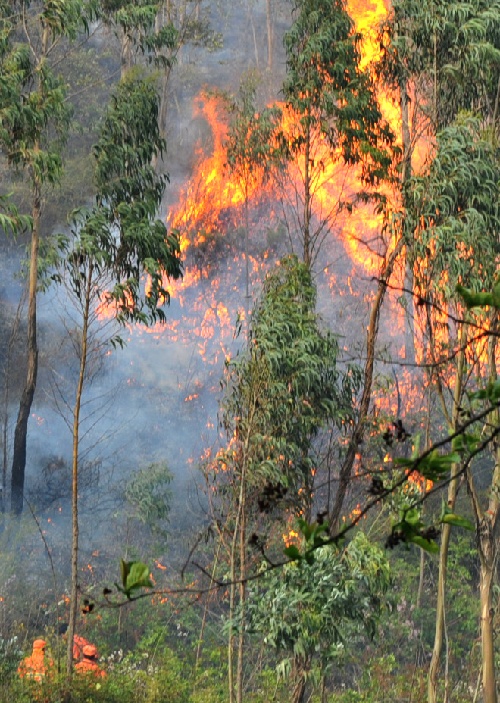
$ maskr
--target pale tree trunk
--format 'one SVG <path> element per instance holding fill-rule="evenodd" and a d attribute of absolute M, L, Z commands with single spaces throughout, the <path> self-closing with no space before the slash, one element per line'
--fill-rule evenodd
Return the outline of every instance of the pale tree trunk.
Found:
<path fill-rule="evenodd" d="M 247 525 L 246 486 L 244 486 L 241 495 L 242 506 L 241 515 L 241 523 L 239 539 L 239 559 L 240 563 L 239 568 L 240 577 L 239 594 L 240 620 L 241 624 L 238 636 L 237 666 L 236 673 L 236 703 L 243 703 L 243 675 L 244 653 L 244 628 L 246 597 L 246 584 L 245 580 L 247 575 Z"/>
<path fill-rule="evenodd" d="M 199 635 L 197 639 L 197 645 L 194 668 L 195 675 L 194 688 L 196 688 L 197 684 L 196 675 L 198 671 L 201 655 L 204 640 L 204 636 L 210 604 L 213 597 L 213 593 L 209 592 L 205 601 L 201 625 Z M 219 541 L 212 567 L 211 582 L 213 584 L 215 580 L 215 576 L 219 559 L 219 555 L 222 545 L 222 541 Z"/>
<path fill-rule="evenodd" d="M 235 688 L 234 677 L 234 621 L 236 606 L 236 597 L 237 589 L 236 585 L 237 575 L 236 567 L 237 553 L 236 544 L 237 546 L 237 531 L 239 526 L 240 512 L 238 507 L 235 523 L 230 554 L 230 573 L 229 600 L 229 619 L 228 648 L 228 681 L 229 703 L 234 703 Z"/>
<path fill-rule="evenodd" d="M 7 493 L 8 471 L 9 456 L 8 455 L 9 413 L 8 411 L 10 399 L 10 376 L 12 365 L 14 362 L 14 351 L 16 343 L 19 344 L 19 329 L 27 291 L 22 296 L 19 302 L 12 327 L 10 333 L 7 351 L 5 367 L 3 371 L 4 383 L 4 391 L 3 400 L 4 408 L 2 418 L 2 491 L 1 509 L 2 515 L 7 511 Z"/>
<path fill-rule="evenodd" d="M 495 463 L 486 510 L 481 509 L 477 491 L 475 487 L 472 472 L 468 472 L 468 484 L 476 518 L 480 563 L 480 607 L 481 629 L 482 665 L 483 703 L 498 703 L 498 698 L 495 669 L 495 634 L 493 622 L 494 614 L 492 592 L 498 559 L 498 528 L 500 521 L 500 447 L 497 438 L 495 444 Z M 490 380 L 496 381 L 498 377 L 496 367 L 497 343 L 497 335 L 490 335 L 489 354 Z M 496 428 L 500 426 L 500 412 L 498 408 L 493 411 L 489 420 L 490 424 Z M 492 332 L 498 332 L 498 321 L 496 313 L 491 324 Z"/>
<path fill-rule="evenodd" d="M 245 320 L 247 339 L 249 338 L 250 330 L 250 317 L 251 313 L 250 294 L 250 278 L 249 255 L 249 213 L 248 190 L 248 184 L 245 178 L 244 189 L 244 205 L 245 227 L 245 238 L 244 242 L 245 252 Z"/>
<path fill-rule="evenodd" d="M 497 703 L 497 697 L 495 667 L 495 635 L 493 625 L 492 589 L 497 547 L 495 539 L 492 533 L 492 527 L 489 515 L 483 521 L 480 531 L 479 537 L 481 561 L 480 576 L 481 639 L 482 648 L 483 684 L 483 703 Z"/>
<path fill-rule="evenodd" d="M 246 595 L 247 559 L 247 506 L 246 501 L 248 486 L 248 475 L 249 447 L 253 424 L 253 419 L 257 403 L 257 399 L 250 404 L 246 436 L 241 449 L 241 470 L 239 476 L 238 504 L 232 540 L 230 558 L 230 572 L 231 576 L 230 593 L 230 605 L 229 616 L 231 623 L 228 640 L 228 675 L 229 703 L 234 703 L 236 691 L 236 703 L 242 703 L 243 697 L 244 625 L 243 620 L 245 611 Z M 238 637 L 236 657 L 236 666 L 234 660 L 235 640 L 233 623 L 236 612 L 237 601 L 237 594 L 241 618 L 241 628 Z"/>
<path fill-rule="evenodd" d="M 270 72 L 273 68 L 273 59 L 274 37 L 274 27 L 272 9 L 272 0 L 266 0 L 266 18 L 267 40 L 267 67 Z"/>
<path fill-rule="evenodd" d="M 80 416 L 88 353 L 88 329 L 93 280 L 93 266 L 90 262 L 85 287 L 85 295 L 83 311 L 83 323 L 81 336 L 80 365 L 73 414 L 72 478 L 72 545 L 71 568 L 71 587 L 66 666 L 68 675 L 71 677 L 73 666 L 73 639 L 75 632 L 78 597 L 78 564 L 79 542 L 78 497 Z"/>
<path fill-rule="evenodd" d="M 252 9 L 251 3 L 248 3 L 248 15 L 252 32 L 253 42 L 254 46 L 254 50 L 255 64 L 258 69 L 259 65 L 259 55 L 256 29 Z"/>
<path fill-rule="evenodd" d="M 445 523 L 442 527 L 440 546 L 438 580 L 434 642 L 428 677 L 428 703 L 437 703 L 437 691 L 439 666 L 441 658 L 446 625 L 445 620 L 447 570 L 449 546 L 451 534 L 451 525 Z M 455 432 L 458 426 L 458 409 L 460 405 L 463 392 L 463 382 L 465 367 L 465 345 L 467 337 L 467 325 L 463 324 L 461 329 L 459 346 L 460 350 L 457 367 L 450 431 Z M 451 470 L 451 481 L 448 487 L 448 506 L 452 511 L 455 505 L 458 485 L 455 477 L 459 469 L 458 465 L 454 464 Z"/>
<path fill-rule="evenodd" d="M 403 159 L 402 166 L 401 183 L 404 194 L 406 191 L 406 186 L 412 174 L 412 153 L 411 136 L 409 114 L 409 100 L 406 81 L 400 87 L 400 102 L 402 122 L 402 139 Z M 414 304 L 413 300 L 414 280 L 412 267 L 407 262 L 406 269 L 406 276 L 408 284 L 409 293 L 405 293 L 404 297 L 407 323 L 405 329 L 405 359 L 407 363 L 415 363 L 415 357 Z"/>
<path fill-rule="evenodd" d="M 132 43 L 131 38 L 124 34 L 122 39 L 121 60 L 121 67 L 120 78 L 123 79 L 130 68 L 131 68 L 133 56 L 132 55 Z"/>
<path fill-rule="evenodd" d="M 230 589 L 230 602 L 229 613 L 230 625 L 228 641 L 228 673 L 229 703 L 233 703 L 235 699 L 235 691 L 237 703 L 241 700 L 240 658 L 240 648 L 238 648 L 235 668 L 235 642 L 234 621 L 236 613 L 237 599 L 237 594 L 241 595 L 240 587 L 238 583 L 241 576 L 241 562 L 238 569 L 238 561 L 241 556 L 241 533 L 243 521 L 243 511 L 245 507 L 244 495 L 246 490 L 245 471 L 245 458 L 243 459 L 242 471 L 239 477 L 240 483 L 238 497 L 238 505 L 232 539 L 230 559 L 230 576 L 231 580 Z M 239 645 L 240 639 L 237 640 Z"/>
<path fill-rule="evenodd" d="M 482 511 L 471 471 L 467 475 L 469 489 L 476 517 L 477 535 L 480 563 L 480 617 L 482 670 L 483 703 L 498 703 L 495 668 L 495 633 L 493 623 L 494 614 L 492 592 L 495 572 L 498 560 L 498 529 L 500 509 L 500 449 L 496 448 L 496 461 L 487 509 Z M 499 422 L 497 410 L 495 422 Z"/>

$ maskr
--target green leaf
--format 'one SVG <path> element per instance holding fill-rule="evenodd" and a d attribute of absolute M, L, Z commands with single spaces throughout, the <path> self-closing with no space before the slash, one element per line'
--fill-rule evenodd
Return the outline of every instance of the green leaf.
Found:
<path fill-rule="evenodd" d="M 302 558 L 302 556 L 297 546 L 295 545 L 290 545 L 284 549 L 284 554 L 291 560 L 298 560 Z"/>
<path fill-rule="evenodd" d="M 122 559 L 120 561 L 121 580 L 124 588 L 126 587 L 127 580 L 130 569 L 132 562 L 127 562 Z"/>
<path fill-rule="evenodd" d="M 136 561 L 127 562 L 121 559 L 120 564 L 121 571 L 122 585 L 116 584 L 117 588 L 129 598 L 131 597 L 132 591 L 142 588 L 152 588 L 154 584 L 150 580 L 149 575 L 150 571 L 148 566 L 142 562 Z"/>
<path fill-rule="evenodd" d="M 130 569 L 126 579 L 126 591 L 130 592 L 131 591 L 143 587 L 152 588 L 153 584 L 150 579 L 149 576 L 150 571 L 148 566 L 141 562 L 129 562 Z"/>
<path fill-rule="evenodd" d="M 475 531 L 475 528 L 471 521 L 453 512 L 451 508 L 448 506 L 444 500 L 442 500 L 441 521 L 442 523 L 464 528 L 470 531 Z"/>
<path fill-rule="evenodd" d="M 414 535 L 408 539 L 408 541 L 415 544 L 430 553 L 439 553 L 439 545 L 435 541 L 426 539 L 418 535 Z"/>
<path fill-rule="evenodd" d="M 453 525 L 459 527 L 461 527 L 470 531 L 475 531 L 474 525 L 467 519 L 454 513 L 450 513 L 445 515 L 441 518 L 441 522 L 447 524 Z"/>
<path fill-rule="evenodd" d="M 493 294 L 486 292 L 476 293 L 457 283 L 456 290 L 462 298 L 467 308 L 470 309 L 476 307 L 495 306 Z"/>

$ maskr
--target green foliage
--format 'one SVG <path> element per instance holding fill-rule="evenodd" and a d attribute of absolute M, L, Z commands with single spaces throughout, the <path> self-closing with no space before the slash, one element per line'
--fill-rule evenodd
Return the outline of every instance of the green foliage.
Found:
<path fill-rule="evenodd" d="M 386 176 L 391 163 L 391 156 L 385 147 L 392 142 L 392 134 L 388 126 L 383 122 L 368 73 L 359 69 L 359 43 L 361 37 L 353 31 L 353 24 L 345 9 L 345 3 L 341 0 L 293 0 L 294 23 L 284 38 L 287 61 L 287 72 L 283 88 L 285 102 L 297 112 L 300 128 L 291 151 L 301 150 L 311 131 L 315 130 L 333 148 L 340 148 L 345 161 L 350 164 L 361 163 L 363 167 L 362 176 L 365 181 L 373 183 Z"/>
<path fill-rule="evenodd" d="M 479 121 L 470 117 L 465 117 L 441 131 L 438 136 L 436 153 L 426 174 L 411 179 L 408 188 L 409 215 L 407 229 L 412 260 L 416 262 L 416 282 L 429 301 L 435 295 L 440 300 L 449 300 L 456 296 L 455 289 L 461 294 L 468 307 L 490 304 L 494 298 L 481 296 L 471 299 L 466 287 L 479 294 L 479 287 L 494 286 L 500 227 L 499 195 L 500 169 L 496 147 L 483 135 Z"/>
<path fill-rule="evenodd" d="M 10 195 L 0 195 L 0 228 L 7 234 L 9 234 L 15 237 L 24 231 L 29 230 L 32 225 L 32 219 L 26 216 L 20 215 L 17 209 L 10 199 Z"/>
<path fill-rule="evenodd" d="M 67 100 L 66 86 L 51 67 L 43 54 L 38 56 L 32 52 L 28 43 L 20 44 L 16 39 L 17 22 L 21 22 L 21 17 L 14 13 L 9 17 L 0 19 L 1 24 L 0 59 L 0 145 L 7 157 L 9 164 L 22 169 L 29 169 L 29 176 L 33 183 L 58 183 L 62 172 L 61 150 L 66 141 L 71 117 L 71 108 Z M 50 26 L 54 36 L 71 36 L 80 19 L 82 2 L 73 2 L 68 5 L 78 7 L 78 16 L 67 22 L 56 20 L 56 3 L 48 3 L 44 9 L 49 13 L 52 6 L 55 14 Z M 44 20 L 43 12 L 39 19 L 43 27 Z"/>
<path fill-rule="evenodd" d="M 361 531 L 343 550 L 331 545 L 322 547 L 316 551 L 315 558 L 311 563 L 288 564 L 279 572 L 267 572 L 258 583 L 250 589 L 248 608 L 248 629 L 263 637 L 266 644 L 286 655 L 279 665 L 279 670 L 284 673 L 288 670 L 291 658 L 299 657 L 303 660 L 318 656 L 323 672 L 335 665 L 343 654 L 344 649 L 354 645 L 354 641 L 363 631 L 370 637 L 374 637 L 382 607 L 382 598 L 390 585 L 389 566 L 384 551 L 370 543 Z"/>
<path fill-rule="evenodd" d="M 170 486 L 172 479 L 172 473 L 162 464 L 155 464 L 140 470 L 133 475 L 126 485 L 124 494 L 127 501 L 133 508 L 135 518 L 146 524 L 155 532 L 165 535 L 162 524 L 168 521 L 172 496 Z"/>
<path fill-rule="evenodd" d="M 320 547 L 324 546 L 328 539 L 328 525 L 325 523 L 319 524 L 318 522 L 310 524 L 300 517 L 297 522 L 300 533 L 304 539 L 304 551 L 302 552 L 296 545 L 292 544 L 284 549 L 284 553 L 291 561 L 298 561 L 305 559 L 306 563 L 312 564 L 315 558 L 315 553 Z"/>
<path fill-rule="evenodd" d="M 160 25 L 158 18 L 163 11 L 160 1 L 152 2 L 148 0 L 136 0 L 132 2 L 128 0 L 103 0 L 101 3 L 103 11 L 103 19 L 108 23 L 115 26 L 130 45 L 135 53 L 140 56 L 148 63 L 161 70 L 166 70 L 172 67 L 175 61 L 176 53 L 180 45 L 181 39 L 179 31 L 170 19 L 166 24 Z"/>
<path fill-rule="evenodd" d="M 311 453 L 313 439 L 320 429 L 330 422 L 340 427 L 349 422 L 352 416 L 352 401 L 359 379 L 359 371 L 355 366 L 342 373 L 337 367 L 338 346 L 334 337 L 320 330 L 315 312 L 315 290 L 308 268 L 291 256 L 282 260 L 265 281 L 261 299 L 254 309 L 248 348 L 229 365 L 226 392 L 222 407 L 222 419 L 229 437 L 238 437 L 219 456 L 219 463 L 231 467 L 237 476 L 241 475 L 243 461 L 250 468 L 248 479 L 254 487 L 266 484 L 280 485 L 291 501 L 300 487 L 306 487 L 304 499 L 308 501 L 308 488 L 311 482 L 314 459 Z"/>
<path fill-rule="evenodd" d="M 115 584 L 118 590 L 125 595 L 129 600 L 134 594 L 134 592 L 143 588 L 152 588 L 153 584 L 150 578 L 150 571 L 148 566 L 142 562 L 136 561 L 127 562 L 122 559 L 120 562 L 121 578 L 121 585 L 117 583 Z"/>
<path fill-rule="evenodd" d="M 441 520 L 442 523 L 452 525 L 466 529 L 472 532 L 475 532 L 475 528 L 473 524 L 468 519 L 461 516 L 452 511 L 445 502 L 443 499 L 442 503 Z"/>
<path fill-rule="evenodd" d="M 413 79 L 424 86 L 427 93 L 427 105 L 423 110 L 437 120 L 434 128 L 439 129 L 451 123 L 461 110 L 473 110 L 484 117 L 494 112 L 500 57 L 500 2 L 496 0 L 427 0 L 417 3 L 412 0 L 393 0 L 391 12 L 380 35 L 383 54 L 381 72 L 396 88 Z M 437 115 L 431 115 L 436 107 Z"/>
<path fill-rule="evenodd" d="M 109 296 L 116 306 L 118 321 L 132 320 L 147 323 L 166 317 L 160 306 L 169 301 L 169 292 L 164 286 L 164 277 L 178 278 L 181 274 L 180 249 L 177 234 L 168 232 L 164 223 L 156 217 L 167 177 L 157 175 L 151 162 L 154 156 L 163 151 L 165 144 L 158 127 L 158 97 L 152 79 L 145 79 L 136 71 L 130 71 L 117 87 L 111 99 L 94 151 L 97 194 L 95 206 L 89 211 L 77 211 L 73 217 L 74 240 L 68 248 L 66 261 L 69 266 L 74 291 L 78 296 L 89 274 L 90 265 L 96 274 L 105 273 L 114 284 Z M 149 274 L 150 289 L 145 293 L 140 285 L 142 273 Z"/>
<path fill-rule="evenodd" d="M 278 126 L 282 111 L 277 107 L 267 108 L 257 111 L 256 102 L 257 82 L 254 74 L 249 74 L 241 84 L 237 98 L 228 102 L 230 121 L 225 147 L 227 155 L 227 165 L 230 173 L 236 177 L 245 195 L 253 184 L 264 182 L 274 168 L 279 167 L 283 155 L 279 145 Z"/>

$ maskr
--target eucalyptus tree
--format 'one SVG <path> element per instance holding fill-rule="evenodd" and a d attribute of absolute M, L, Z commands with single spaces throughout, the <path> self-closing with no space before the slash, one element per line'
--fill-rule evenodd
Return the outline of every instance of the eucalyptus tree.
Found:
<path fill-rule="evenodd" d="M 68 242 L 61 275 L 68 276 L 80 308 L 81 320 L 79 351 L 79 371 L 73 411 L 72 492 L 72 519 L 73 523 L 71 609 L 68 636 L 67 669 L 71 673 L 72 659 L 72 644 L 78 597 L 78 490 L 80 431 L 80 416 L 88 359 L 89 326 L 97 303 L 103 299 L 114 312 L 119 322 L 139 322 L 146 324 L 166 318 L 161 306 L 169 302 L 167 280 L 181 276 L 180 248 L 177 236 L 167 230 L 164 222 L 157 217 L 167 177 L 157 174 L 152 163 L 154 156 L 164 150 L 165 144 L 158 127 L 158 97 L 154 80 L 146 78 L 133 69 L 120 82 L 111 97 L 94 151 L 96 196 L 93 208 L 76 211 L 73 220 L 73 236 Z M 149 279 L 146 287 L 141 279 L 143 275 Z"/>
<path fill-rule="evenodd" d="M 431 165 L 423 182 L 407 181 L 404 186 L 405 203 L 409 214 L 406 242 L 418 300 L 433 302 L 442 310 L 451 306 L 455 317 L 462 318 L 463 308 L 454 292 L 454 284 L 465 276 L 475 278 L 474 288 L 495 259 L 494 243 L 496 228 L 494 203 L 487 199 L 498 198 L 490 177 L 495 178 L 496 168 L 491 150 L 485 147 L 485 134 L 481 135 L 477 126 L 467 129 L 454 123 L 460 110 L 473 111 L 480 122 L 494 134 L 497 130 L 500 90 L 500 3 L 481 0 L 445 2 L 437 0 L 417 4 L 403 0 L 396 0 L 381 37 L 384 48 L 382 71 L 392 86 L 412 95 L 413 115 L 407 120 L 406 139 L 408 160 L 422 135 L 437 136 L 436 166 Z M 471 370 L 471 360 L 478 352 L 470 352 L 475 329 L 468 324 L 454 325 L 443 333 L 443 313 L 435 313 L 429 305 L 417 306 L 417 316 L 427 333 L 430 353 L 430 378 L 440 399 L 444 417 L 452 433 L 461 424 L 460 409 Z M 451 527 L 445 524 L 441 541 L 435 640 L 429 675 L 429 701 L 436 701 L 438 668 L 443 644 L 445 621 L 446 566 Z M 437 363 L 445 348 L 437 349 L 446 335 L 449 348 L 456 348 L 453 389 L 448 389 L 449 369 L 444 374 Z M 448 490 L 448 503 L 453 509 L 458 484 L 452 480 Z M 478 251 L 489 252 L 487 261 L 478 259 Z M 473 266 L 468 273 L 465 259 L 468 255 Z M 480 181 L 471 180 L 471 174 L 479 175 Z M 452 476 L 460 469 L 456 464 L 452 470 Z M 440 236 L 434 237 L 434 224 Z M 491 281 L 491 268 L 485 281 Z M 460 223 L 467 223 L 467 232 Z"/>
<path fill-rule="evenodd" d="M 500 57 L 500 2 L 496 0 L 426 0 L 418 4 L 410 0 L 395 0 L 380 37 L 383 49 L 382 67 L 384 77 L 390 80 L 395 87 L 411 89 L 414 115 L 410 123 L 415 129 L 414 138 L 425 130 L 434 133 L 452 122 L 461 109 L 471 110 L 497 121 L 500 95 L 499 88 L 498 66 Z"/>
<path fill-rule="evenodd" d="M 237 97 L 228 103 L 230 120 L 225 146 L 227 157 L 227 167 L 231 175 L 235 179 L 243 198 L 245 238 L 245 280 L 246 316 L 248 322 L 250 303 L 249 264 L 249 200 L 253 191 L 266 183 L 277 169 L 284 163 L 285 153 L 281 147 L 278 134 L 281 112 L 277 107 L 257 109 L 256 103 L 257 83 L 255 74 L 248 74 L 241 84 Z"/>
<path fill-rule="evenodd" d="M 290 562 L 280 571 L 269 571 L 249 589 L 247 628 L 252 634 L 260 636 L 267 646 L 279 653 L 278 675 L 290 683 L 290 702 L 303 703 L 306 699 L 308 683 L 316 687 L 333 667 L 340 667 L 346 651 L 357 647 L 362 634 L 374 637 L 390 581 L 389 563 L 382 549 L 372 544 L 362 532 L 358 533 L 345 547 L 331 545 L 318 548 L 309 563 Z"/>
<path fill-rule="evenodd" d="M 14 0 L 0 5 L 1 40 L 0 45 L 0 147 L 10 166 L 20 171 L 29 185 L 31 204 L 29 213 L 31 218 L 29 268 L 27 328 L 27 362 L 26 377 L 20 401 L 14 437 L 11 483 L 11 508 L 16 515 L 22 513 L 26 458 L 27 427 L 36 386 L 38 365 L 37 322 L 37 294 L 39 286 L 40 243 L 44 196 L 49 187 L 59 184 L 63 170 L 62 149 L 68 137 L 71 118 L 71 107 L 67 97 L 67 87 L 51 63 L 52 54 L 61 43 L 75 40 L 82 32 L 86 32 L 96 11 L 93 0 L 71 0 L 67 2 Z"/>
<path fill-rule="evenodd" d="M 344 193 L 332 209 L 322 215 L 315 226 L 313 217 L 319 186 L 324 183 L 326 162 L 341 159 L 348 165 L 360 165 L 360 181 L 366 185 L 374 185 L 386 177 L 391 164 L 391 153 L 389 149 L 393 139 L 392 131 L 382 117 L 368 72 L 360 68 L 360 34 L 356 33 L 342 0 L 293 0 L 293 24 L 284 37 L 286 56 L 286 75 L 282 90 L 286 107 L 291 111 L 292 131 L 287 137 L 292 157 L 300 162 L 300 189 L 295 192 L 295 211 L 303 246 L 303 259 L 308 266 L 312 265 L 326 231 L 340 209 L 355 198 L 356 194 Z M 336 174 L 339 182 L 343 176 Z"/>
<path fill-rule="evenodd" d="M 215 515 L 214 524 L 229 558 L 230 587 L 228 656 L 229 660 L 229 698 L 240 703 L 243 697 L 244 629 L 238 629 L 237 638 L 233 620 L 238 606 L 240 618 L 245 619 L 246 581 L 256 554 L 271 543 L 271 529 L 286 529 L 285 516 L 304 511 L 307 515 L 311 508 L 313 478 L 316 466 L 312 443 L 319 430 L 331 422 L 341 426 L 351 418 L 353 396 L 359 376 L 355 368 L 341 371 L 338 365 L 338 346 L 334 337 L 321 331 L 315 311 L 316 292 L 307 266 L 292 256 L 283 259 L 267 277 L 261 297 L 254 307 L 249 337 L 244 351 L 229 364 L 221 410 L 221 420 L 228 439 L 227 446 L 221 449 L 206 476 L 216 493 L 211 492 Z M 266 517 L 272 516 L 274 525 Z"/>
<path fill-rule="evenodd" d="M 4 382 L 4 407 L 2 415 L 2 477 L 0 486 L 1 490 L 0 505 L 0 514 L 4 515 L 6 508 L 8 468 L 8 413 L 7 409 L 9 396 L 9 385 L 8 380 L 10 373 L 11 350 L 14 342 L 14 333 L 17 328 L 17 324 L 14 324 L 14 328 L 9 337 L 8 347 L 5 365 L 2 369 L 2 375 Z M 0 195 L 0 230 L 9 235 L 15 238 L 31 227 L 31 217 L 20 215 L 18 210 L 14 203 L 11 202 L 10 195 Z M 19 322 L 19 313 L 16 316 L 16 322 Z"/>
<path fill-rule="evenodd" d="M 203 7 L 205 0 L 115 0 L 101 0 L 103 22 L 117 35 L 120 45 L 121 77 L 131 68 L 140 65 L 147 67 L 156 78 L 158 91 L 160 98 L 158 117 L 161 132 L 165 138 L 170 83 L 173 71 L 183 46 L 189 44 L 207 46 L 217 46 L 218 35 L 210 26 L 208 9 Z"/>
<path fill-rule="evenodd" d="M 410 180 L 412 199 L 409 203 L 407 224 L 411 259 L 415 272 L 416 294 L 420 296 L 426 347 L 428 351 L 427 363 L 432 370 L 431 378 L 441 403 L 442 413 L 452 434 L 461 428 L 467 410 L 467 397 L 488 381 L 496 381 L 498 314 L 496 310 L 468 309 L 455 288 L 463 286 L 472 291 L 490 290 L 497 280 L 498 242 L 500 231 L 499 191 L 500 167 L 497 151 L 488 134 L 481 131 L 479 119 L 465 117 L 445 128 L 438 136 L 436 153 L 425 174 Z M 496 703 L 496 692 L 492 616 L 492 576 L 498 556 L 496 532 L 500 513 L 500 457 L 494 442 L 491 448 L 493 466 L 490 476 L 489 497 L 483 499 L 475 470 L 468 467 L 465 474 L 475 516 L 480 566 L 481 631 L 483 660 L 483 694 L 485 703 Z M 437 675 L 444 633 L 444 609 L 447 553 L 451 527 L 445 524 L 441 541 L 440 570 L 435 644 L 429 679 L 429 700 L 436 700 Z M 456 477 L 463 470 L 458 460 L 453 464 L 447 504 L 453 509 L 458 488 Z M 494 409 L 481 425 L 483 433 L 499 425 L 498 412 Z"/>

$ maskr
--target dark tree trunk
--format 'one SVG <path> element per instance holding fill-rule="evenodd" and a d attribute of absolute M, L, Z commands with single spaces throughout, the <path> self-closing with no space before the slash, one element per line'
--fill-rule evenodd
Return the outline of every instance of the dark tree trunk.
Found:
<path fill-rule="evenodd" d="M 27 428 L 34 396 L 36 385 L 38 366 L 37 328 L 36 310 L 37 306 L 38 261 L 41 205 L 41 183 L 34 182 L 33 217 L 33 225 L 31 241 L 28 308 L 27 351 L 28 352 L 26 380 L 21 397 L 18 415 L 15 429 L 11 481 L 11 510 L 16 515 L 20 515 L 23 510 L 23 506 L 26 460 Z"/>

